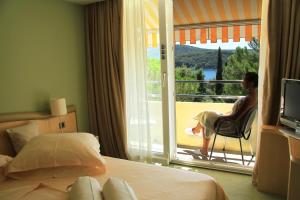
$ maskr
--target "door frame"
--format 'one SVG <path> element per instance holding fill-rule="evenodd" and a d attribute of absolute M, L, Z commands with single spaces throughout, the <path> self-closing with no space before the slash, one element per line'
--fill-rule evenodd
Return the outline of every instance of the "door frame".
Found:
<path fill-rule="evenodd" d="M 164 158 L 167 159 L 167 163 L 176 158 L 176 116 L 175 109 L 176 105 L 175 86 L 175 77 L 174 54 L 174 49 L 173 28 L 174 30 L 173 21 L 173 0 L 159 0 L 159 27 L 160 49 L 161 72 L 162 94 L 163 135 L 163 146 Z"/>

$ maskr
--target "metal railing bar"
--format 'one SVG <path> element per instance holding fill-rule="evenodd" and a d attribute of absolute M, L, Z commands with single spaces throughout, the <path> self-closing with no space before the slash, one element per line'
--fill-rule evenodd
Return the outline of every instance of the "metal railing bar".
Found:
<path fill-rule="evenodd" d="M 215 95 L 197 94 L 176 94 L 176 98 L 180 97 L 183 98 L 183 97 L 188 98 L 204 98 L 223 99 L 237 99 L 244 96 L 236 95 Z M 242 80 L 176 80 L 176 83 L 196 83 L 211 84 L 215 84 L 219 83 L 224 84 L 230 83 L 231 84 L 241 84 L 242 82 Z M 153 94 L 148 94 L 148 97 L 151 98 L 161 98 L 161 94 L 157 93 L 151 93 Z M 159 80 L 156 81 L 152 81 L 149 83 L 154 84 L 152 83 L 157 84 L 162 82 Z"/>
<path fill-rule="evenodd" d="M 199 95 L 183 94 L 176 94 L 176 97 L 181 97 L 196 98 L 202 98 L 207 97 L 219 99 L 237 99 L 242 97 L 244 96 L 232 95 Z"/>
<path fill-rule="evenodd" d="M 177 80 L 174 82 L 179 83 L 208 83 L 206 84 L 215 83 L 229 83 L 238 84 L 242 83 L 242 80 Z"/>
<path fill-rule="evenodd" d="M 177 94 L 176 97 L 180 97 L 193 98 L 203 98 L 208 97 L 206 98 L 222 99 L 237 99 L 242 97 L 244 96 L 232 95 L 199 95 L 183 94 Z M 148 97 L 151 98 L 161 98 L 161 94 L 148 94 Z"/>
<path fill-rule="evenodd" d="M 176 83 L 203 83 L 207 84 L 216 83 L 227 83 L 238 84 L 242 83 L 242 80 L 175 80 Z M 157 84 L 162 82 L 159 80 L 151 80 L 153 81 L 148 81 L 149 85 L 150 84 L 154 83 Z"/>

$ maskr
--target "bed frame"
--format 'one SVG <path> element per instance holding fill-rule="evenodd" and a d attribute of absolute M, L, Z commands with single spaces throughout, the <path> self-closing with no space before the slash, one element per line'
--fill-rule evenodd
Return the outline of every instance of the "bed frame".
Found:
<path fill-rule="evenodd" d="M 76 111 L 75 106 L 72 105 L 67 107 L 68 113 L 67 115 L 60 117 L 53 117 L 50 113 L 46 112 L 26 112 L 8 113 L 0 114 L 0 154 L 12 156 L 16 155 L 15 151 L 14 151 L 9 137 L 7 133 L 6 134 L 6 129 L 26 124 L 30 121 L 34 121 L 37 125 L 40 133 L 57 133 L 61 132 L 59 125 L 60 119 L 65 122 L 65 126 L 63 129 L 63 133 L 77 132 L 78 128 L 77 127 Z"/>

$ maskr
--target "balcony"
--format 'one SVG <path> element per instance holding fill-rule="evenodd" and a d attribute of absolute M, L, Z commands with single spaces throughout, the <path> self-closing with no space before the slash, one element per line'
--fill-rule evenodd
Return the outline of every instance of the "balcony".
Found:
<path fill-rule="evenodd" d="M 202 137 L 198 136 L 190 135 L 185 132 L 185 129 L 193 127 L 197 124 L 197 121 L 193 119 L 194 116 L 203 111 L 208 110 L 216 111 L 224 114 L 231 111 L 235 100 L 241 96 L 239 95 L 217 95 L 197 94 L 176 94 L 176 134 L 177 154 L 177 158 L 185 161 L 202 160 L 207 160 L 207 159 L 197 154 L 197 149 L 202 148 Z M 218 136 L 215 145 L 212 160 L 223 163 L 242 164 L 240 152 L 239 140 L 234 138 L 226 138 L 222 136 Z M 159 134 L 160 127 L 162 127 L 160 112 L 161 106 L 161 101 L 149 101 L 150 114 L 153 122 L 151 125 L 151 131 L 153 134 L 153 141 L 157 144 L 162 144 L 162 138 Z M 246 166 L 253 167 L 255 159 L 251 157 L 251 151 L 250 144 L 254 154 L 256 149 L 257 127 L 257 116 L 252 127 L 252 132 L 248 141 L 242 139 L 243 152 Z M 242 80 L 230 81 L 199 81 L 195 80 L 187 81 L 177 80 L 176 83 L 177 88 L 179 84 L 206 84 L 210 87 L 214 87 L 216 83 L 230 84 L 241 85 Z M 199 98 L 205 99 L 207 102 L 194 102 L 199 100 Z M 159 99 L 160 98 L 152 93 L 151 97 Z M 226 139 L 226 149 L 224 152 L 223 150 Z M 220 102 L 211 102 L 216 100 Z M 212 146 L 212 140 L 209 145 Z M 155 85 L 159 84 L 157 81 Z"/>
<path fill-rule="evenodd" d="M 192 99 L 203 98 L 209 98 L 213 101 L 220 101 L 218 102 L 188 102 L 176 101 L 176 137 L 178 158 L 186 159 L 190 158 L 194 159 L 207 160 L 207 158 L 200 155 L 195 150 L 202 147 L 202 137 L 186 134 L 185 129 L 193 127 L 197 124 L 197 121 L 192 118 L 198 114 L 198 113 L 207 110 L 223 113 L 230 113 L 235 100 L 241 96 L 237 95 L 218 95 L 212 94 L 212 95 L 178 94 L 175 96 L 178 98 L 188 97 Z M 219 162 L 241 164 L 240 147 L 239 140 L 235 138 L 226 138 L 222 136 L 218 136 L 215 145 L 212 160 Z M 252 151 L 255 151 L 256 147 L 257 129 L 257 116 L 252 127 L 252 132 L 249 141 L 242 139 L 243 151 L 246 165 L 253 167 L 254 163 L 254 159 L 250 156 Z M 241 80 L 229 81 L 213 81 L 176 81 L 176 86 L 179 84 L 206 84 L 212 86 L 216 84 L 230 84 L 241 85 Z M 223 151 L 225 143 L 226 145 L 225 151 Z M 209 145 L 212 146 L 212 140 Z M 225 103 L 229 102 L 231 98 L 231 103 Z"/>
<path fill-rule="evenodd" d="M 208 110 L 212 110 L 217 111 L 222 113 L 226 113 L 230 111 L 234 103 L 213 103 L 191 102 L 176 102 L 176 137 L 178 153 L 182 156 L 186 154 L 187 155 L 195 156 L 192 151 L 202 146 L 202 137 L 185 134 L 185 129 L 196 125 L 197 121 L 193 120 L 193 116 L 202 111 Z M 240 148 L 238 139 L 232 138 L 226 138 L 226 151 L 227 157 L 232 157 L 232 162 L 241 163 Z M 257 124 L 257 119 L 255 119 L 252 128 L 252 132 L 249 141 L 242 140 L 243 149 L 244 155 L 250 155 L 251 153 L 250 143 L 254 151 L 256 148 Z M 225 142 L 225 138 L 222 136 L 218 136 L 215 145 L 214 151 L 221 153 L 222 154 L 213 154 L 216 161 L 217 160 L 224 161 L 223 149 Z M 248 165 L 253 167 L 253 161 Z M 246 161 L 250 159 L 249 156 L 247 156 Z M 212 144 L 211 140 L 210 147 Z M 248 164 L 248 162 L 245 163 Z"/>

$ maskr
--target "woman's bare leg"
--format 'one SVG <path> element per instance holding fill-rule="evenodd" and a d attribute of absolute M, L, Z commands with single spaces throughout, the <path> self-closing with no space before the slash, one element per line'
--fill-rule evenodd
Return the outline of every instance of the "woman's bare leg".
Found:
<path fill-rule="evenodd" d="M 203 140 L 202 148 L 200 148 L 201 155 L 202 154 L 206 156 L 208 156 L 208 148 L 210 140 L 210 138 L 207 138 L 205 134 L 205 127 L 203 127 L 198 121 L 198 123 L 193 129 L 192 127 L 193 134 L 197 134 L 201 132 L 202 132 Z"/>
<path fill-rule="evenodd" d="M 210 140 L 211 139 L 206 137 L 204 131 L 203 133 L 203 141 L 202 148 L 200 148 L 200 151 L 203 155 L 208 156 L 208 148 Z"/>

